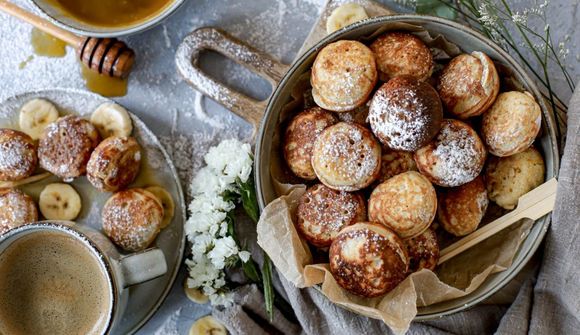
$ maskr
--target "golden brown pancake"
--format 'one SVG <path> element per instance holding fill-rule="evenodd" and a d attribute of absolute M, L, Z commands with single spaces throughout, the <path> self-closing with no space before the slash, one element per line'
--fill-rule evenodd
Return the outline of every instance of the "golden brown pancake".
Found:
<path fill-rule="evenodd" d="M 418 38 L 412 34 L 400 32 L 389 32 L 378 37 L 370 46 L 376 57 L 381 80 L 386 81 L 398 76 L 409 76 L 422 82 L 431 76 L 434 66 L 432 54 L 427 46 Z"/>
<path fill-rule="evenodd" d="M 493 104 L 499 92 L 500 82 L 498 73 L 492 60 L 484 53 L 476 51 L 470 54 L 462 54 L 453 58 L 449 64 L 445 67 L 440 77 L 438 88 L 441 99 L 447 110 L 452 114 L 460 119 L 465 119 L 482 114 Z"/>
<path fill-rule="evenodd" d="M 435 190 L 429 180 L 417 172 L 410 171 L 395 176 L 377 186 L 373 191 L 370 197 L 368 207 L 369 221 L 380 223 L 395 231 L 401 238 L 406 239 L 419 235 L 431 225 L 436 214 L 437 204 L 437 198 Z"/>
<path fill-rule="evenodd" d="M 146 248 L 154 241 L 158 234 L 163 220 L 164 212 L 163 207 L 153 194 L 143 189 L 135 188 L 115 193 L 104 205 L 102 212 L 103 231 L 116 245 L 127 251 L 133 252 L 142 250 Z"/>
<path fill-rule="evenodd" d="M 477 177 L 481 172 L 483 168 L 487 154 L 485 147 L 483 143 L 475 131 L 467 124 L 458 120 L 446 119 L 442 121 L 442 126 L 440 131 L 432 142 L 417 151 L 414 156 L 418 170 L 430 180 L 434 184 L 445 187 L 454 187 L 462 185 L 471 181 Z"/>
<path fill-rule="evenodd" d="M 31 176 L 34 172 L 37 166 L 38 161 L 35 143 L 31 137 L 22 132 L 10 129 L 0 129 L 0 181 L 17 181 Z"/>
<path fill-rule="evenodd" d="M 421 82 L 409 77 L 396 77 L 380 87 L 372 98 L 368 118 L 373 132 L 384 145 L 394 150 L 414 151 L 427 144 L 439 131 L 443 114 L 442 104 L 435 89 L 425 82 Z"/>
<path fill-rule="evenodd" d="M 333 112 L 326 111 L 319 107 L 315 107 L 305 110 L 298 114 L 292 119 L 287 128 L 285 134 L 283 148 L 285 159 L 289 167 L 294 174 L 299 177 L 308 180 L 313 180 L 317 178 L 311 163 L 313 146 L 315 141 L 323 130 L 337 122 L 337 118 Z"/>
<path fill-rule="evenodd" d="M 340 122 L 324 130 L 317 139 L 314 145 L 312 164 L 315 172 L 322 183 L 333 189 L 347 191 L 356 191 L 367 187 L 377 178 L 380 171 L 381 153 L 381 147 L 370 131 L 359 124 Z"/>
<path fill-rule="evenodd" d="M 364 222 L 350 226 L 342 230 L 334 240 L 329 250 L 330 269 L 333 276 L 339 285 L 351 293 L 369 298 L 383 295 L 389 292 L 405 279 L 408 270 L 409 260 L 404 243 L 394 232 L 382 225 L 376 223 Z"/>
<path fill-rule="evenodd" d="M 87 167 L 87 177 L 93 186 L 101 191 L 114 192 L 127 187 L 133 182 L 139 173 L 141 160 L 141 148 L 137 141 L 131 137 L 109 137 L 98 145 L 91 155 Z"/>
<path fill-rule="evenodd" d="M 342 112 L 351 110 L 364 104 L 372 92 L 377 81 L 377 73 L 375 57 L 371 50 L 363 44 L 357 41 L 347 40 L 341 40 L 325 46 L 318 54 L 312 67 L 311 77 L 312 95 L 317 105 L 331 111 Z"/>

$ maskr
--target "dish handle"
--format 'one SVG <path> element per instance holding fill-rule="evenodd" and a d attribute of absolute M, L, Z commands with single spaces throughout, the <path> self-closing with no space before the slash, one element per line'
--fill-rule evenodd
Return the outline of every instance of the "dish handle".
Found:
<path fill-rule="evenodd" d="M 201 93 L 211 98 L 247 121 L 257 129 L 259 125 L 267 105 L 267 100 L 259 101 L 228 87 L 212 78 L 202 71 L 199 66 L 199 61 L 202 51 L 207 50 L 215 51 L 256 73 L 268 81 L 274 89 L 282 79 L 287 70 L 287 66 L 275 60 L 265 53 L 255 49 L 222 31 L 215 28 L 207 27 L 195 30 L 185 38 L 179 46 L 176 53 L 176 63 L 178 70 L 187 82 Z"/>

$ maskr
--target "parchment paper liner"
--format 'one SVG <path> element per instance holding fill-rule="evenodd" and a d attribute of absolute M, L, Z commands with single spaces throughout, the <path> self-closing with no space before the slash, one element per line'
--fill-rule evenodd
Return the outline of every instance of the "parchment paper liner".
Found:
<path fill-rule="evenodd" d="M 345 308 L 362 315 L 382 320 L 396 333 L 404 333 L 417 313 L 417 307 L 429 305 L 467 295 L 479 287 L 491 274 L 505 270 L 509 267 L 521 243 L 526 237 L 533 222 L 526 219 L 438 267 L 435 273 L 426 269 L 412 274 L 385 296 L 370 299 L 352 295 L 338 285 L 330 272 L 328 264 L 313 264 L 313 256 L 307 243 L 299 237 L 294 225 L 296 209 L 300 196 L 306 191 L 306 185 L 300 183 L 287 169 L 280 153 L 280 136 L 283 132 L 285 121 L 299 107 L 312 105 L 309 82 L 309 73 L 305 73 L 292 92 L 293 101 L 289 102 L 281 113 L 278 128 L 274 140 L 271 167 L 271 174 L 275 188 L 280 197 L 273 201 L 264 209 L 257 227 L 258 243 L 271 258 L 279 273 L 299 288 L 304 288 L 319 285 L 320 291 L 331 301 Z M 390 23 L 385 25 L 370 36 L 361 38 L 361 41 L 368 41 L 387 31 L 398 30 L 410 31 L 420 38 L 433 50 L 436 61 L 443 62 L 461 53 L 460 49 L 441 36 L 432 36 L 421 27 L 402 23 Z M 495 60 L 504 88 L 521 89 L 507 68 Z M 486 215 L 484 224 L 505 213 L 492 206 Z M 443 246 L 452 241 L 443 241 Z"/>

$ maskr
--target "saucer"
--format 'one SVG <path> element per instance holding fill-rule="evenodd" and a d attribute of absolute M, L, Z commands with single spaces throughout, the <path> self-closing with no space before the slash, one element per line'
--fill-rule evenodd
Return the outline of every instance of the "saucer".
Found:
<path fill-rule="evenodd" d="M 121 321 L 112 334 L 130 334 L 135 332 L 149 320 L 157 310 L 168 294 L 174 282 L 180 267 L 184 252 L 185 241 L 184 224 L 186 220 L 186 207 L 183 193 L 175 167 L 169 156 L 157 138 L 145 124 L 135 115 L 131 113 L 133 125 L 133 135 L 142 147 L 142 168 L 138 178 L 130 187 L 142 187 L 154 185 L 163 186 L 173 197 L 175 204 L 175 215 L 170 225 L 161 231 L 155 242 L 150 246 L 160 248 L 165 254 L 168 270 L 164 276 L 129 288 L 129 296 L 127 309 Z M 54 103 L 61 115 L 76 114 L 88 119 L 93 111 L 101 104 L 113 101 L 95 94 L 75 89 L 48 89 L 20 94 L 9 98 L 0 104 L 0 127 L 18 129 L 18 117 L 21 106 L 28 101 L 35 98 L 44 98 Z M 80 225 L 88 225 L 101 231 L 101 209 L 112 193 L 98 192 L 85 177 L 79 177 L 71 183 L 82 197 L 83 209 L 75 222 Z M 52 176 L 42 181 L 19 187 L 36 200 L 45 185 L 60 181 L 57 177 Z"/>

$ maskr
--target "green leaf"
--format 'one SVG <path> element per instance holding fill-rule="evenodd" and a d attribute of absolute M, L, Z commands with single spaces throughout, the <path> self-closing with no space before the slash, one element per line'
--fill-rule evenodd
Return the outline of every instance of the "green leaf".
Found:
<path fill-rule="evenodd" d="M 416 14 L 424 14 L 436 16 L 453 20 L 457 18 L 457 14 L 455 10 L 444 3 L 444 1 L 453 1 L 451 0 L 416 0 Z"/>
<path fill-rule="evenodd" d="M 251 281 L 255 283 L 259 283 L 261 279 L 258 270 L 256 263 L 251 259 L 246 262 L 242 262 L 242 266 L 244 273 Z"/>
<path fill-rule="evenodd" d="M 239 200 L 240 196 L 239 194 L 235 192 L 230 190 L 226 190 L 221 195 L 224 200 L 224 201 L 237 203 Z"/>
<path fill-rule="evenodd" d="M 273 311 L 274 305 L 275 293 L 272 282 L 272 266 L 271 261 L 267 254 L 264 254 L 264 260 L 262 268 L 262 272 L 263 276 L 262 280 L 263 284 L 263 290 L 265 302 L 265 307 L 269 317 L 271 323 L 273 319 Z"/>
<path fill-rule="evenodd" d="M 238 246 L 239 244 L 239 240 L 238 242 L 237 236 L 235 230 L 234 224 L 235 220 L 235 215 L 233 210 L 229 212 L 228 212 L 226 216 L 225 220 L 228 225 L 228 235 L 230 235 L 235 241 Z"/>
<path fill-rule="evenodd" d="M 245 210 L 249 217 L 256 223 L 258 222 L 259 218 L 259 209 L 253 177 L 253 173 L 244 184 L 238 180 L 238 185 L 244 210 Z"/>

